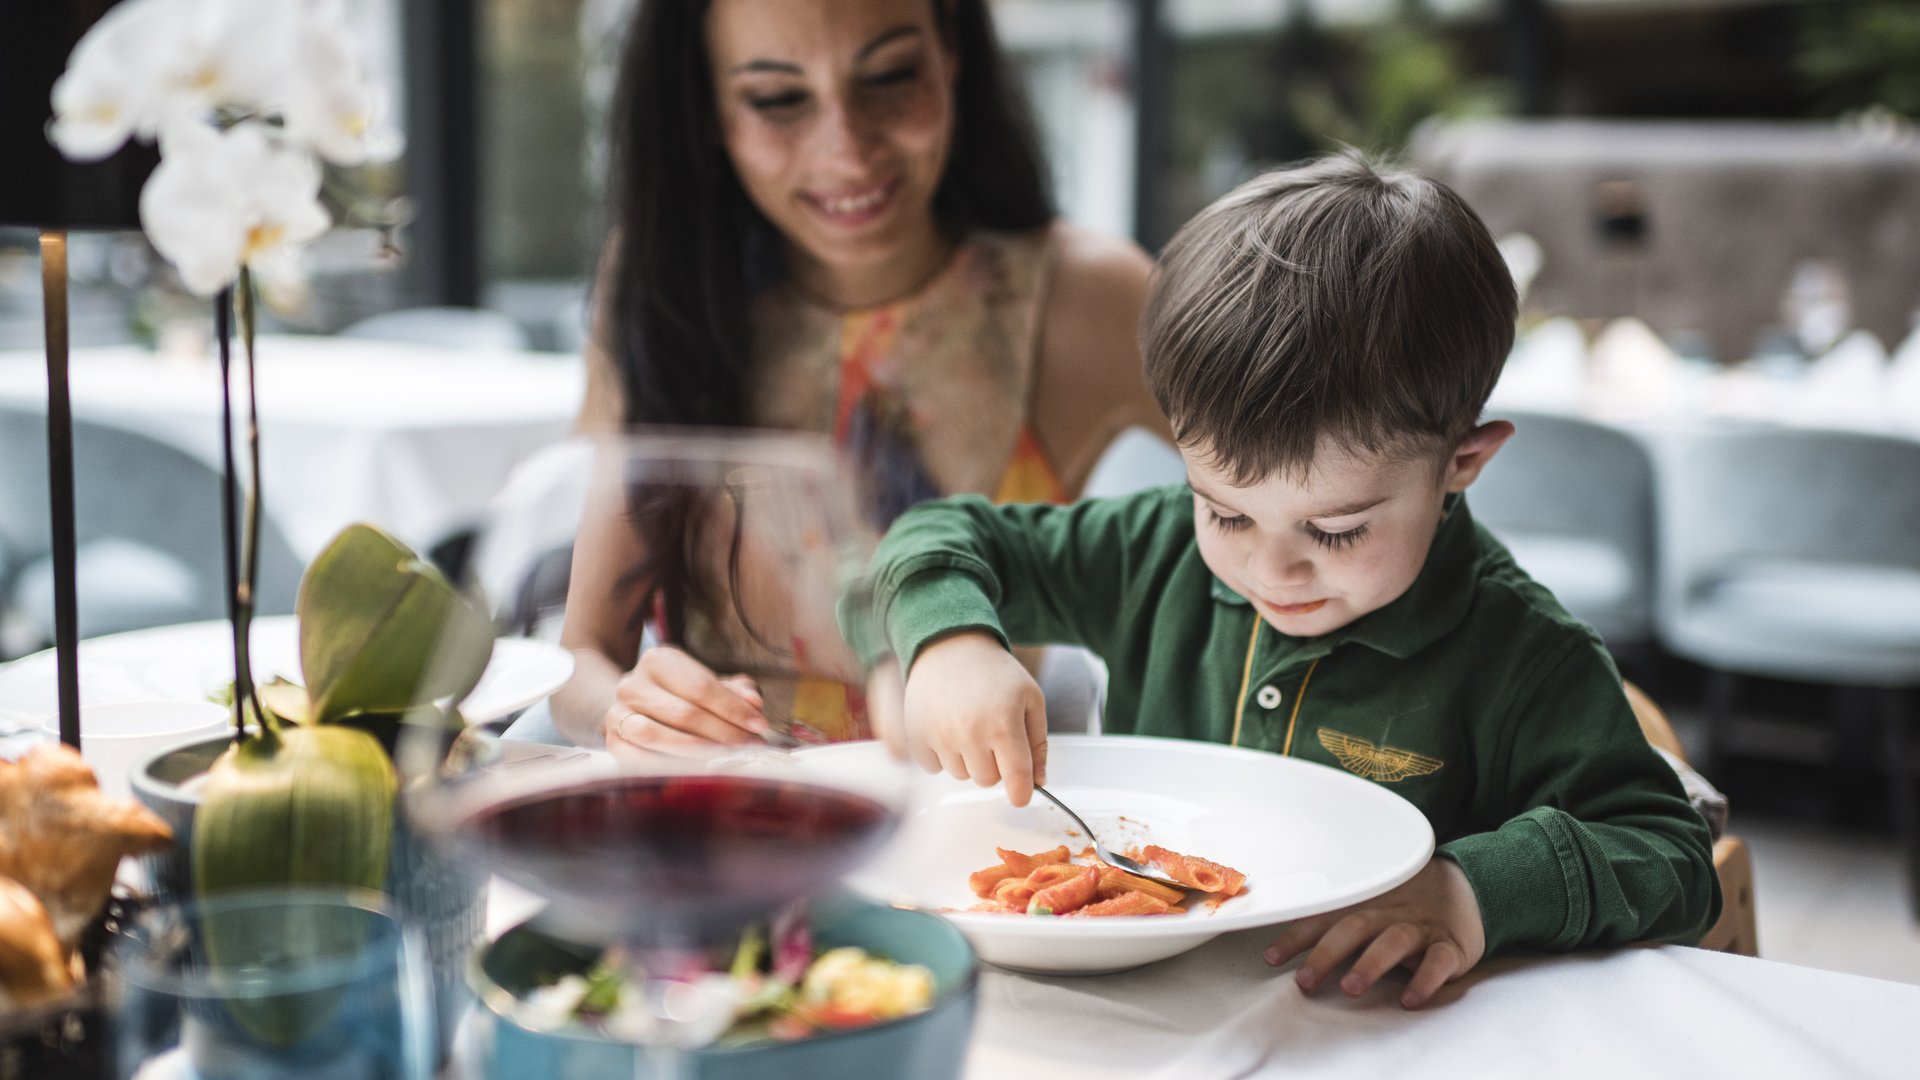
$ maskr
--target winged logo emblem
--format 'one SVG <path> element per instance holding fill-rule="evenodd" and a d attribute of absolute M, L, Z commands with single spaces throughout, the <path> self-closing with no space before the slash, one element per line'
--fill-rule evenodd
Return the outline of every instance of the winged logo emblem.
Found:
<path fill-rule="evenodd" d="M 1368 779 L 1385 783 L 1390 783 L 1435 772 L 1445 764 L 1441 760 L 1390 746 L 1378 746 L 1366 739 L 1323 728 L 1317 732 L 1318 740 L 1347 770 Z"/>

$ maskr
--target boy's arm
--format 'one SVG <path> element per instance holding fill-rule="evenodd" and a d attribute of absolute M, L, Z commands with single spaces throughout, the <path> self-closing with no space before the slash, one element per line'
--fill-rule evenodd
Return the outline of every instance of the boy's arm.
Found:
<path fill-rule="evenodd" d="M 1128 623 L 1125 616 L 1150 584 L 1135 575 L 1177 531 L 1157 513 L 1162 504 L 1180 505 L 1164 490 L 1115 499 L 1090 500 L 1068 506 L 1040 504 L 993 505 L 978 496 L 959 496 L 922 504 L 897 519 L 876 551 L 868 578 L 872 602 L 903 669 L 909 669 L 923 647 L 942 636 L 967 628 L 988 632 L 1006 644 L 1074 643 L 1105 654 L 1111 636 Z"/>
<path fill-rule="evenodd" d="M 1692 943 L 1711 925 L 1722 905 L 1707 826 L 1689 804 L 1675 774 L 1645 742 L 1612 666 L 1592 643 L 1578 639 L 1541 675 L 1496 752 L 1486 797 L 1502 799 L 1507 807 L 1528 807 L 1493 831 L 1462 837 L 1440 847 L 1465 870 L 1481 910 L 1488 954 L 1507 946 L 1558 950 L 1650 940 Z"/>

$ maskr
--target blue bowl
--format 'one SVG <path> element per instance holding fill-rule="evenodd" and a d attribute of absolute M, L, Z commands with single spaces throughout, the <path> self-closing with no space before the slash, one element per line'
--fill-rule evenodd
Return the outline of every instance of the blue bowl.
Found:
<path fill-rule="evenodd" d="M 932 970 L 936 986 L 935 1001 L 925 1012 L 856 1029 L 823 1033 L 795 1042 L 691 1050 L 681 1065 L 687 1080 L 770 1080 L 801 1076 L 885 1076 L 899 1080 L 957 1080 L 963 1068 L 977 1001 L 977 961 L 966 939 L 945 920 L 925 912 L 895 908 L 842 893 L 812 905 L 813 937 L 820 948 L 855 946 L 902 963 L 918 963 Z M 474 988 L 492 1029 L 491 1049 L 485 1054 L 484 1075 L 490 1080 L 522 1080 L 527 1077 L 648 1077 L 652 1073 L 636 1047 L 581 1028 L 538 1032 L 516 1022 L 514 1004 L 528 993 L 567 974 L 584 973 L 597 958 L 598 950 L 562 941 L 524 923 L 480 950 L 473 968 Z"/>

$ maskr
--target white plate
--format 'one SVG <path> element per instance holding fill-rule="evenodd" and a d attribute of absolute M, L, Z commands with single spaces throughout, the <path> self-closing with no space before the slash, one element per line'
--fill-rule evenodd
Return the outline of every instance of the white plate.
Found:
<path fill-rule="evenodd" d="M 1037 797 L 1026 809 L 1011 808 L 1000 790 L 944 777 L 925 777 L 900 834 L 877 861 L 851 878 L 853 886 L 886 901 L 942 910 L 967 935 L 982 958 L 1003 967 L 1032 972 L 1086 974 L 1126 969 L 1185 952 L 1226 931 L 1272 924 L 1336 909 L 1378 895 L 1409 879 L 1428 861 L 1435 846 L 1431 827 L 1418 809 L 1386 788 L 1336 769 L 1268 753 L 1184 740 L 1111 736 L 1054 736 L 1050 741 L 1048 788 L 1081 815 L 1110 849 L 1153 843 L 1245 871 L 1248 892 L 1214 906 L 1196 902 L 1185 915 L 1083 919 L 971 913 L 963 910 L 980 901 L 968 888 L 968 874 L 997 863 L 996 846 L 1035 853 L 1065 843 L 1076 853 L 1089 844 L 1061 811 Z M 870 742 L 809 750 L 804 754 L 881 754 L 885 750 Z"/>
<path fill-rule="evenodd" d="M 148 629 L 90 639 L 80 643 L 79 668 L 83 706 L 121 702 L 202 701 L 224 689 L 231 680 L 232 651 L 226 622 L 212 621 Z M 462 714 L 472 724 L 498 719 L 543 699 L 567 681 L 574 667 L 571 654 L 555 644 L 520 638 L 496 639 L 492 657 L 472 695 L 462 705 Z M 56 656 L 49 649 L 0 666 L 0 712 L 35 718 L 57 711 Z M 257 680 L 266 681 L 277 675 L 301 682 L 296 619 L 292 615 L 255 619 L 250 639 L 252 667 Z"/>

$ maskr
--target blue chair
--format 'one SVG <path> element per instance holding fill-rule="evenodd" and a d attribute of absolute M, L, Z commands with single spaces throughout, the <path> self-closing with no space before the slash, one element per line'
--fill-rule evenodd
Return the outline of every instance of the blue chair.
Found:
<path fill-rule="evenodd" d="M 1087 497 L 1118 496 L 1141 490 L 1183 482 L 1185 478 L 1185 466 L 1177 451 L 1158 437 L 1141 428 L 1129 428 L 1116 437 L 1096 463 L 1086 482 L 1083 494 Z"/>
<path fill-rule="evenodd" d="M 1636 438 L 1613 428 L 1569 416 L 1508 411 L 1497 414 L 1514 422 L 1517 434 L 1474 483 L 1467 497 L 1474 517 L 1506 544 L 1521 567 L 1553 593 L 1571 614 L 1592 626 L 1613 651 L 1644 649 L 1653 639 L 1655 574 L 1655 505 L 1652 458 Z"/>
<path fill-rule="evenodd" d="M 1920 822 L 1912 782 L 1913 760 L 1905 697 L 1920 681 L 1920 441 L 1864 434 L 1788 429 L 1746 429 L 1703 433 L 1678 455 L 1661 491 L 1662 556 L 1657 614 L 1661 637 L 1671 651 L 1710 669 L 1709 754 L 1723 753 L 1738 677 L 1757 676 L 1866 690 L 1877 704 L 1877 733 L 1897 830 L 1907 850 L 1916 913 L 1920 915 Z M 1835 742 L 1835 761 L 1872 757 L 1873 748 Z"/>
<path fill-rule="evenodd" d="M 180 449 L 141 434 L 77 418 L 74 422 L 77 615 L 81 638 L 155 626 L 227 617 L 219 474 L 214 468 Z M 13 652 L 42 647 L 53 639 L 53 615 L 45 415 L 34 410 L 0 407 L 0 451 L 6 454 L 0 480 L 0 547 L 9 552 L 4 586 L 5 642 Z M 263 514 L 256 609 L 261 615 L 292 612 L 303 564 L 277 527 Z"/>

